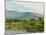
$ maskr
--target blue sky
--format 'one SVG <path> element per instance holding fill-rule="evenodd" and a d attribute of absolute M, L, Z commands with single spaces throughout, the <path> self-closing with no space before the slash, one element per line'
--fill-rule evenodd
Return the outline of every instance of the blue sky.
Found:
<path fill-rule="evenodd" d="M 23 6 L 22 7 L 18 7 L 15 2 L 17 1 L 15 1 L 11 0 L 13 1 L 9 0 L 11 1 L 6 1 L 6 9 L 17 11 L 23 12 L 26 11 L 22 8 Z"/>
<path fill-rule="evenodd" d="M 6 0 L 6 9 L 15 11 L 24 12 L 32 12 L 36 13 L 43 14 L 43 4 L 41 3 L 33 3 L 21 2 L 16 2 L 16 0 Z"/>

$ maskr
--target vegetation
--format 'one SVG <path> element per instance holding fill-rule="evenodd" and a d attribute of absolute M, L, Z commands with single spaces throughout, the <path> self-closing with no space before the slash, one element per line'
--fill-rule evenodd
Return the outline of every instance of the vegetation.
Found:
<path fill-rule="evenodd" d="M 24 19 L 26 20 L 21 20 L 11 19 L 7 19 L 7 17 L 5 23 L 6 21 L 6 30 L 9 29 L 10 30 L 14 29 L 15 30 L 19 30 L 24 29 L 28 32 L 43 32 L 44 30 L 44 19 L 40 17 L 36 19 L 33 18 L 29 20 Z"/>

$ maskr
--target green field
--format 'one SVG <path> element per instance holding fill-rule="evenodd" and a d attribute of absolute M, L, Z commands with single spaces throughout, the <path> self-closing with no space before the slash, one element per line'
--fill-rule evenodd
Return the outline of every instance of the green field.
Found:
<path fill-rule="evenodd" d="M 43 18 L 39 17 L 38 19 L 32 19 L 28 20 L 24 19 L 26 20 L 22 20 L 10 19 L 6 19 L 5 27 L 7 27 L 4 29 L 9 30 L 23 30 L 24 29 L 28 32 L 43 32 L 44 30 L 44 22 Z"/>

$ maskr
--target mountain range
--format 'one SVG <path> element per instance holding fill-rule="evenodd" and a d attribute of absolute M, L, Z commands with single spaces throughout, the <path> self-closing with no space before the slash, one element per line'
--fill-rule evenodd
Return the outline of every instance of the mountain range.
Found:
<path fill-rule="evenodd" d="M 21 12 L 9 10 L 6 9 L 6 15 L 5 13 L 6 17 L 6 18 L 11 19 L 27 19 L 28 20 L 34 18 L 43 17 L 43 15 L 37 13 L 29 12 Z"/>

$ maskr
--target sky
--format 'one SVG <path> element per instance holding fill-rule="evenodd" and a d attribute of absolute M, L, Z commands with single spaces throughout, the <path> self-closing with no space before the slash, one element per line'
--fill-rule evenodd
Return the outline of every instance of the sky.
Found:
<path fill-rule="evenodd" d="M 16 2 L 16 0 L 6 0 L 6 9 L 15 11 L 24 12 L 31 12 L 36 13 L 43 14 L 43 3 L 37 3 L 25 2 Z"/>

